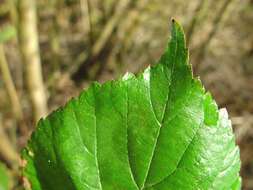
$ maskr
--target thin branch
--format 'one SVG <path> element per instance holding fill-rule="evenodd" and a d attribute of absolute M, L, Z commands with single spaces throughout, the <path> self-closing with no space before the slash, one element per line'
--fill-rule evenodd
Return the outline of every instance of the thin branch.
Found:
<path fill-rule="evenodd" d="M 94 45 L 91 53 L 93 56 L 97 56 L 101 51 L 105 45 L 107 41 L 112 33 L 112 32 L 119 22 L 122 16 L 124 15 L 125 11 L 124 11 L 126 8 L 129 2 L 129 0 L 122 0 L 118 2 L 117 8 L 115 13 L 112 17 L 107 23 L 104 28 L 100 36 Z"/>
<path fill-rule="evenodd" d="M 206 4 L 207 0 L 200 0 L 199 3 L 196 8 L 194 12 L 194 16 L 193 16 L 191 21 L 190 24 L 190 25 L 186 34 L 186 37 L 188 38 L 186 38 L 188 46 L 189 46 L 189 45 L 191 42 L 192 37 L 194 33 L 195 28 L 199 20 L 200 14 L 201 16 L 202 11 Z"/>
<path fill-rule="evenodd" d="M 60 59 L 59 55 L 60 53 L 60 30 L 57 17 L 57 9 L 61 9 L 59 1 L 53 0 L 50 2 L 50 7 L 52 10 L 51 21 L 49 25 L 49 42 L 50 48 L 52 52 L 51 54 L 52 58 L 51 63 L 52 63 L 53 71 L 54 72 L 59 69 Z"/>
<path fill-rule="evenodd" d="M 34 113 L 34 121 L 36 122 L 43 116 L 47 115 L 47 102 L 46 93 L 44 87 L 42 73 L 41 62 L 39 53 L 39 49 L 38 34 L 37 30 L 36 0 L 17 0 L 18 14 L 18 33 L 19 47 L 23 64 L 24 64 L 25 74 L 25 80 L 28 90 L 29 95 Z"/>
<path fill-rule="evenodd" d="M 194 66 L 195 73 L 196 71 L 197 73 L 201 62 L 204 60 L 208 46 L 210 45 L 211 41 L 216 34 L 222 23 L 223 18 L 228 9 L 229 5 L 234 1 L 232 0 L 225 0 L 222 6 L 218 11 L 215 18 L 214 18 L 212 26 L 212 30 L 209 32 L 208 36 L 205 41 L 204 41 L 199 49 L 201 49 L 200 50 L 197 56 L 197 60 L 195 65 Z"/>
<path fill-rule="evenodd" d="M 0 67 L 2 75 L 2 78 L 6 88 L 6 91 L 10 100 L 13 113 L 13 114 L 17 121 L 19 121 L 23 119 L 23 114 L 21 106 L 16 89 L 13 81 L 11 75 L 8 65 L 5 55 L 3 44 L 0 44 Z"/>
<path fill-rule="evenodd" d="M 92 16 L 91 4 L 90 0 L 80 0 L 81 14 L 82 14 L 83 24 L 86 26 L 88 26 L 88 30 L 90 45 L 92 45 L 94 41 L 93 38 L 93 27 L 92 20 L 91 16 Z"/>
<path fill-rule="evenodd" d="M 124 19 L 120 24 L 119 28 L 117 31 L 117 42 L 122 45 L 115 45 L 113 48 L 113 49 L 108 57 L 107 61 L 108 63 L 107 64 L 111 66 L 111 69 L 113 66 L 115 62 L 116 64 L 115 57 L 120 53 L 118 52 L 123 52 L 126 47 L 125 47 L 128 42 L 132 40 L 132 35 L 137 27 L 139 21 L 142 15 L 143 11 L 143 10 L 146 6 L 148 4 L 149 0 L 140 0 L 135 3 L 135 7 L 130 10 L 129 10 L 127 15 Z"/>
<path fill-rule="evenodd" d="M 15 149 L 13 147 L 10 141 L 3 128 L 3 126 L 1 122 L 1 117 L 0 119 L 0 140 L 1 138 L 0 145 L 0 154 L 1 158 L 3 158 L 5 162 L 7 162 L 9 164 L 14 168 L 16 168 L 17 164 L 18 164 L 19 156 Z"/>
<path fill-rule="evenodd" d="M 122 0 L 118 2 L 117 7 L 117 8 L 114 14 L 109 20 L 106 24 L 98 39 L 94 44 L 92 47 L 91 52 L 89 56 L 84 56 L 85 60 L 83 60 L 82 64 L 78 67 L 77 71 L 75 71 L 72 75 L 73 79 L 78 80 L 76 81 L 80 80 L 81 76 L 86 72 L 86 69 L 92 65 L 100 54 L 102 53 L 112 34 L 115 29 L 120 21 L 126 10 L 126 9 L 130 2 L 130 0 Z"/>
<path fill-rule="evenodd" d="M 232 0 L 226 0 L 219 11 L 213 22 L 213 28 L 209 34 L 207 39 L 206 42 L 209 45 L 211 41 L 217 32 L 219 28 L 222 23 L 223 22 L 221 22 L 225 14 L 228 9 L 228 6 L 234 1 Z"/>
<path fill-rule="evenodd" d="M 121 33 L 123 34 L 124 32 L 124 38 L 122 40 L 122 50 L 120 50 L 120 52 L 127 51 L 132 41 L 132 36 L 137 28 L 138 23 L 142 16 L 142 12 L 145 8 L 149 1 L 150 0 L 141 0 L 136 2 L 136 8 L 131 11 L 130 11 L 129 15 L 125 21 L 124 26 L 125 24 L 126 31 Z"/>

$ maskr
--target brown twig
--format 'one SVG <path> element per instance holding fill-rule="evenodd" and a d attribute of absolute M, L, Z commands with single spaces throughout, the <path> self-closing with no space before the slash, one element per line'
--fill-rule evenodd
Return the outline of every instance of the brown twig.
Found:
<path fill-rule="evenodd" d="M 47 115 L 47 102 L 46 93 L 44 87 L 42 73 L 41 62 L 39 53 L 39 49 L 37 28 L 36 23 L 37 25 L 36 17 L 37 19 L 36 12 L 36 1 L 32 0 L 17 0 L 18 14 L 18 35 L 19 47 L 23 64 L 24 64 L 25 74 L 25 79 L 32 106 L 34 113 L 34 121 L 36 122 L 43 116 Z"/>
<path fill-rule="evenodd" d="M 194 33 L 195 28 L 199 20 L 200 14 L 201 16 L 202 11 L 206 4 L 207 0 L 200 0 L 199 3 L 196 8 L 194 12 L 194 14 L 192 18 L 188 29 L 186 34 L 186 38 L 188 46 L 190 45 L 192 37 Z"/>
<path fill-rule="evenodd" d="M 129 42 L 130 40 L 131 42 L 132 35 L 137 27 L 139 19 L 140 19 L 144 8 L 145 8 L 149 1 L 147 0 L 140 0 L 136 2 L 135 7 L 130 10 L 125 18 L 120 24 L 119 28 L 117 32 L 117 38 L 116 40 L 122 45 L 115 45 L 112 50 L 107 60 L 108 64 L 112 66 L 115 62 L 115 58 L 119 52 L 123 52 L 123 50 L 124 50 Z"/>
<path fill-rule="evenodd" d="M 196 63 L 194 66 L 195 73 L 196 72 L 198 72 L 200 64 L 203 60 L 204 60 L 207 49 L 213 38 L 216 34 L 218 30 L 219 29 L 222 22 L 220 21 L 222 21 L 225 14 L 228 9 L 229 5 L 231 4 L 233 0 L 225 0 L 221 7 L 216 15 L 216 16 L 213 21 L 212 28 L 208 35 L 206 39 L 202 44 L 199 49 L 200 50 L 197 56 Z"/>
<path fill-rule="evenodd" d="M 15 149 L 13 147 L 11 142 L 10 141 L 3 128 L 3 126 L 1 122 L 1 117 L 0 119 L 0 140 L 1 138 L 0 145 L 0 155 L 3 160 L 9 165 L 13 168 L 16 168 L 18 164 L 19 158 L 19 156 Z"/>
<path fill-rule="evenodd" d="M 93 30 L 92 17 L 91 19 L 92 15 L 91 4 L 90 0 L 80 0 L 80 4 L 82 17 L 83 21 L 83 25 L 88 27 L 89 41 L 90 45 L 92 45 L 94 40 L 93 37 Z"/>
<path fill-rule="evenodd" d="M 6 91 L 10 100 L 13 113 L 17 121 L 19 121 L 23 119 L 23 114 L 21 106 L 16 89 L 10 73 L 7 61 L 5 55 L 3 44 L 0 44 L 0 67 L 2 75 L 3 80 L 6 88 Z"/>
<path fill-rule="evenodd" d="M 85 59 L 76 71 L 72 74 L 72 78 L 76 81 L 80 81 L 83 77 L 83 76 L 86 72 L 87 68 L 89 68 L 95 61 L 92 60 L 97 60 L 97 59 L 101 53 L 102 53 L 112 34 L 117 25 L 124 14 L 127 7 L 130 1 L 131 0 L 122 0 L 118 2 L 117 8 L 114 14 L 109 20 L 106 24 L 97 41 L 93 45 L 89 56 L 85 57 Z"/>

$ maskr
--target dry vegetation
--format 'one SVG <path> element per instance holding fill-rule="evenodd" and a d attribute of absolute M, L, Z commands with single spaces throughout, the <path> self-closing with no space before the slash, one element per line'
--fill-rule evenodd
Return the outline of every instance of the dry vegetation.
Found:
<path fill-rule="evenodd" d="M 247 0 L 141 0 L 137 1 L 127 0 L 37 0 L 0 0 L 0 120 L 0 159 L 8 165 L 16 179 L 19 179 L 17 172 L 17 153 L 25 144 L 38 118 L 66 102 L 71 97 L 76 95 L 93 80 L 103 81 L 119 77 L 127 71 L 136 72 L 155 62 L 159 57 L 166 44 L 170 18 L 174 17 L 184 25 L 191 54 L 191 60 L 195 74 L 200 76 L 207 90 L 211 91 L 220 107 L 227 107 L 232 119 L 237 142 L 241 149 L 243 190 L 253 190 L 253 69 L 253 1 Z M 19 188 L 20 179 L 13 182 L 15 189 Z"/>

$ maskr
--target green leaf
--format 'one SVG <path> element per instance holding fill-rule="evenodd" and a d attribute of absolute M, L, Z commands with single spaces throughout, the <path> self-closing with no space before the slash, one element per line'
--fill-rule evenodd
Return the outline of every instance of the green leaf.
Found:
<path fill-rule="evenodd" d="M 8 190 L 10 186 L 8 185 L 10 185 L 9 183 L 10 179 L 9 181 L 9 175 L 8 175 L 6 167 L 1 163 L 0 164 L 0 190 Z"/>
<path fill-rule="evenodd" d="M 239 172 L 240 168 L 239 149 L 235 144 L 230 121 L 225 110 L 218 110 L 217 106 L 210 94 L 206 93 L 198 79 L 193 78 L 191 68 L 188 62 L 188 51 L 185 45 L 184 33 L 180 25 L 173 19 L 172 26 L 172 36 L 167 48 L 157 64 L 148 68 L 144 72 L 137 75 L 127 74 L 119 80 L 111 81 L 102 84 L 94 83 L 77 98 L 70 101 L 63 107 L 50 114 L 47 118 L 40 121 L 27 146 L 23 152 L 23 156 L 28 162 L 23 174 L 30 180 L 33 190 L 60 190 L 64 189 L 93 190 L 169 190 L 182 189 L 189 190 L 204 189 L 235 190 L 240 189 L 240 181 Z"/>
<path fill-rule="evenodd" d="M 0 29 L 0 43 L 3 43 L 9 40 L 14 37 L 15 37 L 16 33 L 16 31 L 15 27 L 11 25 L 7 25 L 7 26 L 2 27 L 2 29 Z"/>

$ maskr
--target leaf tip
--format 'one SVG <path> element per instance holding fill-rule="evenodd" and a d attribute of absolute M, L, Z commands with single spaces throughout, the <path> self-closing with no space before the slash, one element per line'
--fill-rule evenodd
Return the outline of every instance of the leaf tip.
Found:
<path fill-rule="evenodd" d="M 180 33 L 184 33 L 183 28 L 175 18 L 172 18 L 171 20 L 172 26 L 172 30 L 176 30 L 182 32 Z"/>
<path fill-rule="evenodd" d="M 165 63 L 179 65 L 188 65 L 189 59 L 188 48 L 187 50 L 185 36 L 183 28 L 176 20 L 177 19 L 172 18 L 171 21 L 172 22 L 171 27 L 171 31 L 170 40 L 169 40 L 165 55 L 164 58 L 165 56 L 166 61 L 162 61 Z"/>

